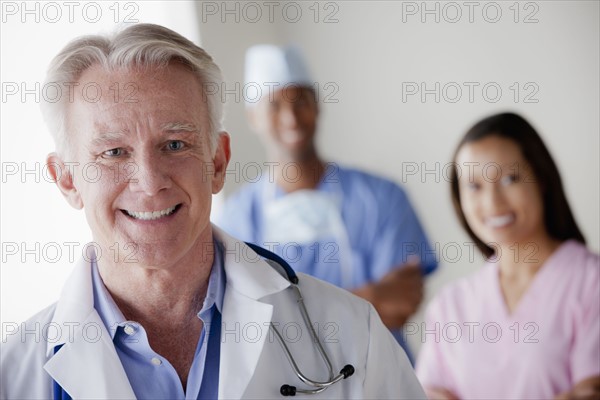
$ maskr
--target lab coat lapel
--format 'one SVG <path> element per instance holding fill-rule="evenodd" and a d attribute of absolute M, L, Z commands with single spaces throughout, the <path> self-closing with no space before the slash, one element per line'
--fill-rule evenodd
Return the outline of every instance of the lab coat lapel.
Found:
<path fill-rule="evenodd" d="M 269 326 L 273 313 L 273 305 L 260 302 L 260 298 L 282 291 L 291 284 L 243 243 L 231 238 L 215 227 L 214 233 L 225 247 L 224 265 L 227 278 L 227 285 L 224 298 L 223 307 L 221 339 L 221 352 L 219 382 L 219 398 L 238 399 L 242 397 L 254 374 L 266 340 L 269 334 Z"/>
<path fill-rule="evenodd" d="M 65 343 L 59 351 L 45 364 L 44 368 L 57 383 L 74 399 L 134 399 L 135 395 L 132 389 L 109 334 L 98 314 L 94 310 L 86 320 L 82 321 L 82 326 L 75 330 L 73 341 Z"/>
<path fill-rule="evenodd" d="M 103 322 L 94 308 L 90 261 L 81 260 L 75 267 L 60 296 L 51 325 L 59 331 L 56 338 L 48 339 L 47 352 L 49 360 L 43 367 L 55 381 L 74 399 L 90 398 L 134 399 L 135 396 L 119 358 L 110 335 Z M 60 350 L 54 354 L 54 349 L 61 345 Z"/>
<path fill-rule="evenodd" d="M 234 399 L 241 399 L 253 375 L 261 355 L 268 331 L 268 326 L 272 316 L 273 306 L 251 299 L 246 298 L 228 287 L 224 300 L 221 336 L 221 351 L 219 381 L 219 398 Z"/>

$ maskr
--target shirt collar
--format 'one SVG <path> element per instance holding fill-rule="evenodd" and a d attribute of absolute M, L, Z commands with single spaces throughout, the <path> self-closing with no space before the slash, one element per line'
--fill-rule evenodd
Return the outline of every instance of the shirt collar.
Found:
<path fill-rule="evenodd" d="M 114 301 L 104 284 L 100 276 L 98 269 L 96 258 L 93 258 L 91 262 L 92 270 L 92 282 L 94 297 L 94 307 L 100 316 L 111 336 L 113 340 L 117 330 L 117 328 L 126 321 L 124 316 Z"/>
<path fill-rule="evenodd" d="M 92 258 L 91 264 L 92 274 L 92 281 L 94 300 L 94 306 L 108 330 L 113 341 L 118 327 L 123 325 L 128 322 L 103 283 L 99 273 L 96 259 Z M 208 284 L 207 293 L 202 307 L 198 314 L 199 318 L 206 320 L 206 315 L 214 305 L 220 313 L 222 308 L 226 282 L 226 278 L 223 261 L 223 245 L 213 239 L 214 257 Z"/>
<path fill-rule="evenodd" d="M 218 311 L 222 313 L 222 305 L 224 296 L 226 279 L 224 270 L 223 255 L 224 250 L 222 244 L 213 239 L 214 256 L 213 260 L 213 264 L 209 278 L 207 291 L 202 308 L 198 314 L 198 316 L 205 320 L 203 317 L 204 313 L 209 311 L 214 304 Z"/>

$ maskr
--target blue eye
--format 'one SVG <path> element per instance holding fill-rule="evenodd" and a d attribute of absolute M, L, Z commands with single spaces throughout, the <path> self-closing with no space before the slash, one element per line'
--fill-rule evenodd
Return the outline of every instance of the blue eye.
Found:
<path fill-rule="evenodd" d="M 123 149 L 121 148 L 115 148 L 103 152 L 103 155 L 109 157 L 117 157 L 123 155 Z"/>
<path fill-rule="evenodd" d="M 170 141 L 167 145 L 168 150 L 173 151 L 178 151 L 183 149 L 184 148 L 184 144 L 182 141 L 176 140 L 172 140 L 174 141 Z"/>

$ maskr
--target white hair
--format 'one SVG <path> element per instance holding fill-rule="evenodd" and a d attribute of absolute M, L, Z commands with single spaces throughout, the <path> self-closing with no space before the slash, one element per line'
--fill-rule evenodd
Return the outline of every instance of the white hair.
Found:
<path fill-rule="evenodd" d="M 153 24 L 136 24 L 110 36 L 92 35 L 79 37 L 68 43 L 52 61 L 48 69 L 45 85 L 64 88 L 74 84 L 85 70 L 95 65 L 100 65 L 108 71 L 124 68 L 145 67 L 165 68 L 172 62 L 178 62 L 189 68 L 197 77 L 204 91 L 203 96 L 207 101 L 211 134 L 210 139 L 211 149 L 214 153 L 219 132 L 223 131 L 223 106 L 218 91 L 205 91 L 205 85 L 216 85 L 220 88 L 223 81 L 222 73 L 209 54 L 204 50 L 179 34 L 167 28 Z M 62 156 L 70 155 L 67 121 L 67 103 L 74 100 L 69 96 L 61 95 L 55 99 L 45 99 L 41 103 L 42 113 L 55 142 L 57 152 Z"/>

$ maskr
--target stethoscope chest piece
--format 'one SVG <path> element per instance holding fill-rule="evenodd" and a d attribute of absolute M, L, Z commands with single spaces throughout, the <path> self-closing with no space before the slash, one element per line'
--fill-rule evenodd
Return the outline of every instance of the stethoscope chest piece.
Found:
<path fill-rule="evenodd" d="M 317 389 L 307 390 L 300 390 L 293 386 L 286 384 L 282 385 L 280 389 L 280 394 L 283 396 L 295 396 L 297 392 L 301 393 L 310 394 L 314 394 L 319 393 L 327 389 L 329 385 L 336 383 L 341 380 L 350 377 L 355 372 L 354 367 L 350 364 L 345 365 L 340 372 L 340 374 L 329 381 L 320 383 L 321 384 L 327 384 L 327 386 L 324 386 Z M 318 387 L 317 382 L 312 382 L 313 386 Z M 306 382 L 310 385 L 312 383 Z M 297 370 L 296 373 L 300 373 Z"/>

